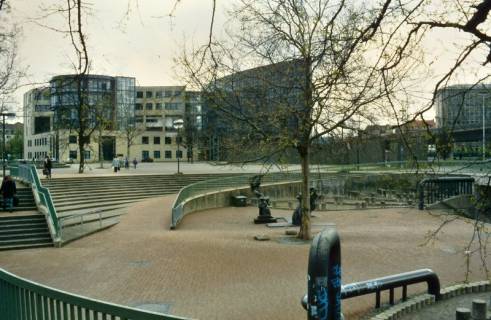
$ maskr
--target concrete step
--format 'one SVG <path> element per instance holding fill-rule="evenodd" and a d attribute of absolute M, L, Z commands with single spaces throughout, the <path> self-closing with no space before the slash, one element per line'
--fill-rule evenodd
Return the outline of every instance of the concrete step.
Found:
<path fill-rule="evenodd" d="M 57 210 L 61 210 L 67 206 L 77 206 L 87 204 L 100 204 L 98 205 L 104 204 L 108 202 L 115 202 L 117 203 L 123 201 L 134 202 L 139 201 L 143 199 L 159 196 L 164 194 L 144 194 L 140 195 L 136 195 L 131 197 L 122 196 L 124 197 L 111 197 L 95 199 L 88 199 L 90 200 L 84 199 L 59 201 L 55 201 L 54 203 Z"/>
<path fill-rule="evenodd" d="M 135 182 L 124 184 L 120 183 L 112 184 L 103 183 L 93 184 L 70 185 L 53 187 L 54 186 L 47 186 L 50 192 L 51 193 L 71 191 L 80 190 L 90 190 L 95 188 L 98 189 L 112 190 L 113 189 L 137 189 L 142 188 L 165 187 L 174 187 L 179 189 L 193 183 L 173 182 L 161 182 L 146 181 L 142 182 Z"/>
<path fill-rule="evenodd" d="M 43 231 L 30 232 L 32 231 L 24 232 L 19 232 L 12 234 L 0 234 L 0 242 L 4 240 L 28 239 L 34 238 L 35 239 L 47 239 L 51 242 L 51 236 L 48 230 L 47 229 Z"/>
<path fill-rule="evenodd" d="M 82 194 L 94 195 L 94 194 L 99 192 L 110 193 L 123 193 L 140 192 L 146 190 L 181 190 L 181 186 L 160 186 L 131 186 L 114 188 L 110 187 L 98 187 L 73 189 L 57 190 L 50 190 L 50 193 L 53 198 L 61 196 L 76 196 Z"/>
<path fill-rule="evenodd" d="M 41 237 L 34 237 L 36 238 L 18 239 L 0 240 L 0 248 L 3 246 L 24 245 L 30 245 L 47 244 L 51 244 L 52 246 L 52 242 L 51 238 Z"/>
<path fill-rule="evenodd" d="M 20 227 L 13 229 L 2 230 L 0 234 L 3 235 L 13 235 L 21 233 L 42 233 L 47 231 L 48 230 L 46 225 L 41 226 L 41 225 L 37 227 L 33 226 L 32 226 L 29 228 L 24 228 Z"/>
<path fill-rule="evenodd" d="M 84 205 L 68 206 L 56 207 L 57 212 L 61 215 L 67 215 L 66 212 L 71 211 L 91 210 L 95 209 L 99 209 L 110 206 L 120 205 L 121 207 L 125 204 L 128 204 L 140 201 L 141 199 L 134 199 L 136 200 L 118 201 L 109 201 L 102 203 L 98 202 L 94 203 L 87 203 Z"/>
<path fill-rule="evenodd" d="M 29 249 L 47 247 L 53 247 L 53 243 L 51 242 L 41 242 L 43 243 L 33 244 L 27 244 L 7 245 L 0 245 L 0 250 L 4 251 L 7 250 L 12 250 Z"/>
<path fill-rule="evenodd" d="M 87 200 L 88 198 L 93 199 L 109 199 L 112 197 L 116 197 L 121 198 L 126 197 L 131 198 L 135 196 L 152 194 L 157 196 L 163 194 L 169 194 L 176 193 L 181 189 L 174 189 L 160 188 L 158 189 L 150 189 L 140 190 L 124 191 L 116 190 L 109 192 L 102 192 L 99 190 L 95 190 L 91 193 L 87 192 L 80 193 L 66 194 L 61 193 L 59 194 L 52 194 L 52 198 L 55 203 L 66 201 L 74 200 L 74 201 L 82 199 Z"/>

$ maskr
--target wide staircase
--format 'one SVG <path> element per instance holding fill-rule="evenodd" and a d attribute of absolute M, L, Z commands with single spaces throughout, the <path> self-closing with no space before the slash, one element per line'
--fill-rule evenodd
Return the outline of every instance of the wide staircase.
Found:
<path fill-rule="evenodd" d="M 42 214 L 38 213 L 31 188 L 20 186 L 18 182 L 17 187 L 17 195 L 19 199 L 19 205 L 13 208 L 13 213 L 5 212 L 0 212 L 0 250 L 20 249 L 53 246 L 53 244 L 45 218 Z"/>
<path fill-rule="evenodd" d="M 147 175 L 113 176 L 86 177 L 42 179 L 43 186 L 49 188 L 57 213 L 59 217 L 69 216 L 82 214 L 90 212 L 104 213 L 104 218 L 125 213 L 129 204 L 149 198 L 178 193 L 180 189 L 192 183 L 223 176 L 231 176 L 227 174 L 184 174 L 182 175 Z"/>

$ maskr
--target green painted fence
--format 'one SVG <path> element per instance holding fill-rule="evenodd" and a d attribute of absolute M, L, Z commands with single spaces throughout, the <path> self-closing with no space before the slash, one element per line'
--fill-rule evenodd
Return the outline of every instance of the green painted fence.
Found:
<path fill-rule="evenodd" d="M 154 320 L 177 319 L 186 319 L 178 317 L 160 314 L 105 302 L 69 293 L 42 285 L 19 277 L 0 268 L 0 318 L 4 320 L 131 320 Z"/>

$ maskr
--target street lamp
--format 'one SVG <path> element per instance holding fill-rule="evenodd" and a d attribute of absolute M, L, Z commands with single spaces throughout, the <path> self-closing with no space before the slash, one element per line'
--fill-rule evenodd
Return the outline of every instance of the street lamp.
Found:
<path fill-rule="evenodd" d="M 14 114 L 16 113 L 1 112 L 0 114 L 2 117 L 2 125 L 3 131 L 2 138 L 2 146 L 3 146 L 2 150 L 2 154 L 3 160 L 2 158 L 3 173 L 3 177 L 5 177 L 6 167 L 6 163 L 5 161 L 6 155 L 5 151 L 6 147 L 6 143 L 5 130 L 6 132 L 5 123 L 5 118 L 8 117 L 8 118 L 17 116 Z"/>
<path fill-rule="evenodd" d="M 177 174 L 180 174 L 180 158 L 181 154 L 180 149 L 180 137 L 179 132 L 180 134 L 180 129 L 182 128 L 184 123 L 183 119 L 177 119 L 173 121 L 173 126 L 177 131 L 176 141 L 177 143 L 177 154 L 176 154 L 178 166 L 177 169 Z M 179 136 L 179 140 L 178 138 Z"/>

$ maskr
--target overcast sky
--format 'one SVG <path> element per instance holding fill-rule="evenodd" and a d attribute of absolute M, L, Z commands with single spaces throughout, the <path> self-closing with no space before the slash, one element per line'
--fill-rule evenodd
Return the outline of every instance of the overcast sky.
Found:
<path fill-rule="evenodd" d="M 138 85 L 170 85 L 183 84 L 178 78 L 173 60 L 183 47 L 184 40 L 202 44 L 207 39 L 211 14 L 211 0 L 180 0 L 171 19 L 169 15 L 176 0 L 92 0 L 91 5 L 91 15 L 86 22 L 90 57 L 93 63 L 91 73 L 128 76 L 135 77 Z M 24 1 L 10 1 L 13 7 L 12 13 L 14 20 L 22 26 L 23 30 L 19 50 L 22 65 L 28 68 L 29 79 L 25 82 L 36 83 L 46 83 L 52 76 L 67 73 L 74 73 L 70 63 L 73 50 L 68 39 L 61 34 L 32 22 L 37 21 L 49 27 L 67 28 L 59 15 L 41 20 L 37 19 L 49 12 L 50 3 L 66 3 L 59 0 L 46 0 L 40 1 L 26 0 Z M 432 91 L 431 82 L 447 71 L 457 52 L 452 45 L 459 45 L 465 38 L 465 34 L 453 32 L 431 32 L 424 43 L 430 55 L 427 60 L 432 62 L 432 75 L 427 82 L 414 92 L 426 97 Z M 478 54 L 474 59 L 476 63 L 453 81 L 459 83 L 472 82 L 483 75 L 491 73 L 490 68 L 478 67 L 478 61 L 483 58 Z M 226 21 L 225 12 L 233 0 L 218 1 L 216 32 L 220 32 L 220 26 Z M 22 94 L 31 87 L 23 87 L 15 96 L 18 108 L 22 108 Z M 482 55 L 488 54 L 481 50 Z M 131 11 L 126 15 L 129 7 Z"/>

